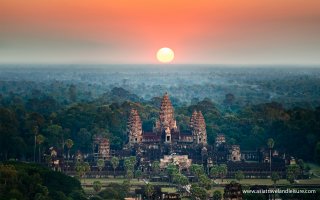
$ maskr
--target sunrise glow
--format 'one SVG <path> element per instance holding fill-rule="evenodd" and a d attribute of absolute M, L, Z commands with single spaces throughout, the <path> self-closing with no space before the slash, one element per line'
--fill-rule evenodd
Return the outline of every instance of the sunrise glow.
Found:
<path fill-rule="evenodd" d="M 159 61 L 163 63 L 168 63 L 173 61 L 174 57 L 174 53 L 172 49 L 165 47 L 160 49 L 159 49 L 156 56 L 158 60 Z"/>

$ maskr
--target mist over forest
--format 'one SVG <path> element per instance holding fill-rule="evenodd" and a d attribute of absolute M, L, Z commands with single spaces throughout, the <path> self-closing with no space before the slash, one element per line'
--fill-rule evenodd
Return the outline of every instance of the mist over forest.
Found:
<path fill-rule="evenodd" d="M 40 65 L 30 66 L 10 66 L 2 65 L 0 73 L 1 95 L 12 93 L 19 95 L 28 96 L 37 91 L 49 96 L 61 103 L 65 100 L 64 96 L 69 86 L 74 85 L 77 89 L 77 101 L 80 102 L 92 101 L 108 93 L 114 88 L 122 88 L 131 93 L 138 96 L 139 101 L 148 101 L 155 97 L 158 97 L 167 91 L 170 95 L 174 105 L 178 106 L 183 105 L 189 105 L 205 98 L 208 98 L 218 106 L 222 105 L 227 94 L 232 94 L 234 103 L 240 106 L 272 102 L 274 101 L 282 104 L 286 107 L 293 107 L 297 106 L 313 108 L 319 106 L 320 86 L 320 69 L 316 68 L 306 67 L 275 66 L 271 67 L 243 67 L 231 66 L 187 65 L 160 66 L 156 65 L 105 65 L 60 65 L 44 66 Z"/>

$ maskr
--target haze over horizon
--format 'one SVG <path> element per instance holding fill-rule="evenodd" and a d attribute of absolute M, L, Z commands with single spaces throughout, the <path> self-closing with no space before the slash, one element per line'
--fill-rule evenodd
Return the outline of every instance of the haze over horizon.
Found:
<path fill-rule="evenodd" d="M 320 65 L 320 1 L 288 0 L 204 0 L 200 1 L 184 0 L 171 1 L 167 0 L 157 0 L 153 1 L 141 0 L 132 1 L 128 0 L 107 1 L 99 0 L 69 0 L 65 1 L 31 0 L 27 1 L 13 0 L 0 0 L 0 64 L 128 64 L 158 64 L 155 55 L 158 49 L 162 47 L 171 47 L 175 53 L 175 58 L 172 64 L 247 65 Z"/>

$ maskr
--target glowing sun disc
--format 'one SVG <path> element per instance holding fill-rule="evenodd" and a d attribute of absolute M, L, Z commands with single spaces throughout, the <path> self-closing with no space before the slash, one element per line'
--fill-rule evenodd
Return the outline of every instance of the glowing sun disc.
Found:
<path fill-rule="evenodd" d="M 163 48 L 162 48 L 157 51 L 157 55 L 156 56 L 158 60 L 159 61 L 163 63 L 167 63 L 171 62 L 174 58 L 174 53 L 172 49 L 165 47 Z"/>

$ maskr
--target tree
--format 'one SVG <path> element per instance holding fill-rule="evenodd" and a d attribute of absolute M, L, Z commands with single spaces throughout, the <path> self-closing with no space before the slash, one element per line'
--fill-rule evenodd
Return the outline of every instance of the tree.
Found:
<path fill-rule="evenodd" d="M 115 171 L 119 164 L 119 158 L 117 157 L 113 157 L 111 158 L 111 162 L 114 172 L 114 179 L 115 177 Z"/>
<path fill-rule="evenodd" d="M 68 151 L 68 161 L 70 158 L 70 150 L 73 146 L 74 144 L 73 140 L 69 139 L 68 138 L 65 142 L 66 147 L 67 145 Z"/>
<path fill-rule="evenodd" d="M 34 126 L 32 132 L 33 130 L 34 136 L 34 162 L 36 162 L 36 148 L 37 140 L 38 130 L 38 126 Z"/>
<path fill-rule="evenodd" d="M 190 167 L 190 171 L 198 178 L 201 177 L 199 176 L 205 174 L 205 172 L 203 166 L 203 165 L 196 164 L 192 164 Z"/>
<path fill-rule="evenodd" d="M 273 172 L 271 176 L 271 180 L 273 181 L 274 185 L 276 185 L 276 182 L 280 180 L 280 177 L 278 173 L 274 172 Z"/>
<path fill-rule="evenodd" d="M 62 127 L 59 125 L 56 124 L 48 126 L 47 130 L 46 128 L 47 136 L 48 140 L 47 140 L 51 146 L 56 146 L 61 147 L 59 144 L 61 143 L 63 146 L 62 135 L 63 135 L 62 131 Z M 60 148 L 62 149 L 64 148 Z"/>
<path fill-rule="evenodd" d="M 295 165 L 291 165 L 287 166 L 287 179 L 291 184 L 294 183 L 294 182 L 300 173 L 300 169 L 298 165 L 294 164 Z"/>
<path fill-rule="evenodd" d="M 99 175 L 101 178 L 101 172 L 102 170 L 105 166 L 105 161 L 102 159 L 98 159 L 97 162 L 97 166 L 99 170 Z"/>
<path fill-rule="evenodd" d="M 189 181 L 187 177 L 185 175 L 179 174 L 178 174 L 176 179 L 176 183 L 180 185 L 181 186 L 183 186 L 188 185 Z"/>
<path fill-rule="evenodd" d="M 237 171 L 235 174 L 235 179 L 240 182 L 243 178 L 244 180 L 244 173 L 241 171 Z"/>
<path fill-rule="evenodd" d="M 135 164 L 135 160 L 133 158 L 129 157 L 125 157 L 124 160 L 124 166 L 126 170 L 126 171 L 131 170 L 133 171 L 134 169 Z"/>
<path fill-rule="evenodd" d="M 227 175 L 228 171 L 227 165 L 226 164 L 223 164 L 219 165 L 219 171 L 220 177 L 222 180 L 223 183 L 223 178 Z"/>
<path fill-rule="evenodd" d="M 269 155 L 270 163 L 269 161 L 270 174 L 271 176 L 272 171 L 272 167 L 271 169 L 272 165 L 272 153 L 271 153 L 275 143 L 273 139 L 271 138 L 269 138 L 267 142 L 267 143 L 269 150 Z"/>
<path fill-rule="evenodd" d="M 15 150 L 16 147 L 13 144 L 13 139 L 17 134 L 18 122 L 14 113 L 9 109 L 4 108 L 0 107 L 0 159 L 3 158 L 1 159 L 7 160 L 10 153 Z"/>
<path fill-rule="evenodd" d="M 215 190 L 213 193 L 213 200 L 221 200 L 222 199 L 222 195 L 220 191 L 219 190 Z"/>
<path fill-rule="evenodd" d="M 170 181 L 173 181 L 173 177 L 177 174 L 179 173 L 178 167 L 175 165 L 171 163 L 169 165 L 168 163 L 168 167 L 167 165 L 166 171 L 169 177 L 170 177 Z"/>
<path fill-rule="evenodd" d="M 276 189 L 276 182 L 280 180 L 280 177 L 278 173 L 274 172 L 271 174 L 271 180 L 272 180 L 274 184 L 272 185 L 274 185 L 274 189 Z M 274 198 L 275 200 L 275 194 L 273 194 Z"/>
<path fill-rule="evenodd" d="M 16 180 L 18 174 L 16 173 L 18 173 L 16 169 L 15 170 L 15 166 L 11 165 L 6 165 L 0 164 L 0 171 L 1 177 L 0 175 L 1 184 L 4 184 L 5 187 L 8 183 L 11 183 Z"/>
<path fill-rule="evenodd" d="M 320 166 L 320 141 L 318 141 L 315 147 L 314 155 L 314 159 Z"/>
<path fill-rule="evenodd" d="M 126 172 L 126 176 L 128 180 L 131 180 L 134 176 L 133 170 L 127 170 Z"/>
<path fill-rule="evenodd" d="M 144 192 L 149 200 L 150 198 L 151 200 L 151 196 L 152 196 L 154 192 L 154 188 L 153 185 L 152 185 L 149 183 L 147 183 L 144 188 Z"/>
<path fill-rule="evenodd" d="M 198 187 L 200 186 L 196 184 L 192 184 L 191 186 L 190 193 L 191 191 L 191 196 L 192 200 L 206 200 L 207 198 L 207 194 L 206 190 L 201 187 Z"/>
<path fill-rule="evenodd" d="M 94 188 L 95 192 L 99 192 L 101 190 L 102 186 L 101 182 L 99 181 L 94 181 L 93 184 L 93 190 Z"/>
<path fill-rule="evenodd" d="M 138 180 L 139 182 L 140 180 L 140 179 L 142 176 L 142 171 L 139 169 L 135 171 L 135 176 Z"/>
<path fill-rule="evenodd" d="M 126 157 L 124 160 L 124 165 L 126 172 L 127 177 L 128 179 L 132 179 L 134 174 L 134 167 L 136 163 L 136 157 L 134 156 L 129 156 L 131 157 Z"/>
<path fill-rule="evenodd" d="M 199 179 L 200 186 L 206 188 L 204 189 L 210 190 L 212 185 L 211 180 L 212 179 L 209 179 L 205 174 L 201 174 L 203 175 L 200 175 L 198 179 Z"/>
<path fill-rule="evenodd" d="M 160 162 L 159 161 L 155 161 L 153 162 L 151 168 L 152 166 L 152 170 L 154 174 L 158 174 L 160 170 Z"/>
<path fill-rule="evenodd" d="M 72 86 L 71 84 L 68 91 L 69 99 L 71 102 L 75 102 L 77 98 L 77 90 L 76 86 L 72 84 Z"/>
<path fill-rule="evenodd" d="M 40 134 L 36 136 L 36 140 L 38 145 L 39 153 L 39 163 L 41 163 L 41 144 L 45 141 L 45 137 L 42 135 Z"/>
<path fill-rule="evenodd" d="M 220 172 L 219 165 L 214 165 L 210 170 L 210 176 L 214 178 L 215 180 L 218 176 L 219 177 Z"/>
<path fill-rule="evenodd" d="M 75 170 L 77 174 L 80 179 L 84 177 L 86 173 L 90 171 L 90 166 L 88 162 L 77 162 L 75 166 Z"/>

